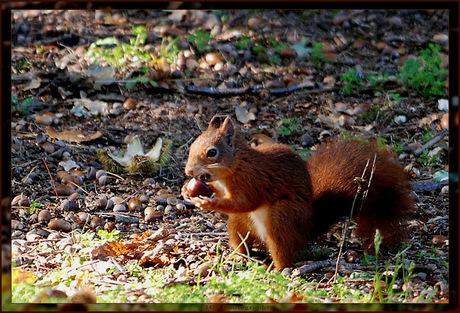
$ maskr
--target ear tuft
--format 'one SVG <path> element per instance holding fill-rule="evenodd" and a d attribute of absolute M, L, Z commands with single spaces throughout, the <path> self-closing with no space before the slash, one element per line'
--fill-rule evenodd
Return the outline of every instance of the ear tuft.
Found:
<path fill-rule="evenodd" d="M 223 118 L 226 116 L 218 115 L 214 115 L 209 123 L 208 129 L 214 128 L 215 129 L 219 129 L 221 127 L 223 120 Z"/>
<path fill-rule="evenodd" d="M 234 147 L 234 142 L 236 134 L 236 131 L 233 123 L 231 117 L 227 116 L 224 121 L 221 127 L 220 128 L 221 134 L 222 132 L 224 139 L 225 137 L 225 143 L 230 147 Z"/>

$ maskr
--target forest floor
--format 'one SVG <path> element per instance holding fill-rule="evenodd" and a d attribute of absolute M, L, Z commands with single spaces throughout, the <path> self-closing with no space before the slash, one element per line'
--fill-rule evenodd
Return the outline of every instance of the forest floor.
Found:
<path fill-rule="evenodd" d="M 99 302 L 162 302 L 145 288 L 137 287 L 146 282 L 145 273 L 165 273 L 161 278 L 165 288 L 187 280 L 208 279 L 221 274 L 208 265 L 230 255 L 225 215 L 218 212 L 204 212 L 183 201 L 179 191 L 186 180 L 184 170 L 190 145 L 215 114 L 230 115 L 248 140 L 256 145 L 268 139 L 288 145 L 305 158 L 327 137 L 378 138 L 394 151 L 414 183 L 416 208 L 409 227 L 410 239 L 401 255 L 392 254 L 379 260 L 381 267 L 402 257 L 405 268 L 412 275 L 395 278 L 394 289 L 405 293 L 405 302 L 448 302 L 448 220 L 449 206 L 446 180 L 448 169 L 448 12 L 444 10 L 268 11 L 173 11 L 17 10 L 12 12 L 12 167 L 11 250 L 13 267 L 13 290 L 19 303 L 30 293 L 16 289 L 14 285 L 27 281 L 37 286 L 44 281 L 55 290 L 50 298 L 71 297 L 79 288 L 90 285 Z M 356 242 L 347 239 L 347 252 L 358 256 L 338 274 L 348 279 L 357 272 L 375 275 L 375 267 Z M 139 155 L 155 147 L 160 157 L 131 167 L 119 165 L 110 155 L 121 157 L 130 139 L 132 148 L 142 146 Z M 328 252 L 322 259 L 336 260 L 339 243 L 333 233 L 341 233 L 339 225 L 312 245 Z M 336 266 L 328 266 L 315 273 L 307 273 L 308 281 L 321 288 Z M 242 296 L 219 295 L 220 302 L 245 302 Z M 169 302 L 188 302 L 184 299 L 163 298 Z M 217 301 L 214 295 L 204 297 L 204 302 Z M 308 301 L 304 295 L 287 302 Z M 256 261 L 270 263 L 269 257 L 261 256 Z M 373 291 L 372 283 L 362 283 L 362 287 Z M 311 259 L 305 258 L 295 264 L 299 267 Z M 107 299 L 107 294 L 116 290 L 117 295 Z M 277 302 L 273 295 L 265 298 Z"/>

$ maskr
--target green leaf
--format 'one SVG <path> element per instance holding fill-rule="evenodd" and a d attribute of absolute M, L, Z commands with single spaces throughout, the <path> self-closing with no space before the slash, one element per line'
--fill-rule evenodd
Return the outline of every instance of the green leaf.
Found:
<path fill-rule="evenodd" d="M 190 36 L 189 34 L 188 41 L 192 43 L 195 42 L 196 38 L 196 36 L 191 34 Z"/>
<path fill-rule="evenodd" d="M 21 105 L 25 106 L 29 106 L 33 105 L 34 101 L 35 100 L 31 97 L 30 97 L 26 99 L 21 102 Z"/>
<path fill-rule="evenodd" d="M 142 25 L 138 25 L 140 26 L 134 26 L 132 27 L 133 31 L 133 35 L 139 35 L 145 33 L 146 33 L 146 27 Z"/>
<path fill-rule="evenodd" d="M 149 80 L 148 76 L 144 76 L 146 75 L 143 76 L 138 79 L 139 81 L 140 82 L 144 84 L 146 84 L 150 81 Z"/>
<path fill-rule="evenodd" d="M 127 90 L 134 90 L 132 89 L 136 88 L 138 81 L 139 80 L 131 80 L 127 82 L 126 82 L 125 86 Z"/>
<path fill-rule="evenodd" d="M 113 45 L 117 44 L 117 40 L 116 38 L 112 36 L 113 37 L 108 37 L 101 39 L 97 40 L 95 43 L 95 44 L 100 46 L 101 45 Z"/>

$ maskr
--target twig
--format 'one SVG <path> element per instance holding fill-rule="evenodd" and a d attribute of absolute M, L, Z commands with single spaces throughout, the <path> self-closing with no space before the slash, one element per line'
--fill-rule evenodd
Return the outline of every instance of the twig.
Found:
<path fill-rule="evenodd" d="M 184 204 L 186 207 L 187 208 L 195 208 L 195 205 L 187 201 L 178 200 L 178 203 Z M 167 199 L 161 199 L 155 198 L 157 199 L 154 199 L 157 204 L 162 205 L 167 205 Z"/>
<path fill-rule="evenodd" d="M 447 136 L 448 131 L 447 129 L 443 129 L 441 132 L 441 134 L 435 137 L 427 143 L 420 148 L 414 151 L 413 153 L 415 156 L 419 156 L 420 155 L 427 149 L 431 147 L 441 140 L 446 134 Z"/>
<path fill-rule="evenodd" d="M 251 257 L 248 255 L 238 252 L 236 252 L 236 254 L 245 258 L 246 258 L 251 261 L 258 263 L 262 265 L 265 263 L 261 261 Z"/>
<path fill-rule="evenodd" d="M 270 89 L 263 86 L 250 86 L 239 88 L 218 89 L 213 87 L 209 88 L 198 87 L 194 86 L 188 86 L 186 89 L 188 92 L 206 95 L 214 97 L 230 97 L 238 95 L 252 94 L 256 94 L 263 90 L 267 90 L 270 94 L 275 95 L 282 95 L 289 94 L 302 89 L 303 88 L 308 88 L 312 87 L 312 82 L 305 82 L 300 84 L 284 88 L 274 88 Z M 321 88 L 319 89 L 312 89 L 307 91 L 303 91 L 302 94 L 313 94 L 331 91 L 335 88 Z"/>
<path fill-rule="evenodd" d="M 56 188 L 54 181 L 45 160 L 44 159 L 43 157 L 42 160 L 44 163 L 50 177 L 53 185 L 56 196 L 58 200 L 60 199 L 58 194 Z"/>
<path fill-rule="evenodd" d="M 114 264 L 121 273 L 125 273 L 128 271 L 126 270 L 116 261 L 114 257 L 110 257 L 111 262 Z"/>
<path fill-rule="evenodd" d="M 165 288 L 172 285 L 177 285 L 187 283 L 193 282 L 193 284 L 196 284 L 195 278 L 190 278 L 185 280 L 177 281 L 176 282 L 176 278 L 171 281 L 165 284 L 164 284 L 162 288 Z"/>
<path fill-rule="evenodd" d="M 208 233 L 194 233 L 190 235 L 203 236 L 225 236 L 229 234 L 226 232 L 210 232 Z"/>
<path fill-rule="evenodd" d="M 28 178 L 31 174 L 36 168 L 38 165 L 36 166 L 34 166 L 26 176 L 25 178 Z"/>
<path fill-rule="evenodd" d="M 100 262 L 100 260 L 93 260 L 95 261 L 90 261 L 86 263 L 76 267 L 73 269 L 77 270 L 81 269 L 87 266 L 92 266 L 92 265 Z"/>
<path fill-rule="evenodd" d="M 431 180 L 427 181 L 413 182 L 412 185 L 413 189 L 416 193 L 425 192 L 429 192 L 438 190 L 438 189 L 449 184 L 448 180 L 443 181 L 439 182 Z"/>
<path fill-rule="evenodd" d="M 121 282 L 113 280 L 106 280 L 94 279 L 90 279 L 91 282 L 96 283 L 102 284 L 115 285 L 122 285 L 127 286 L 132 285 L 129 283 Z"/>
<path fill-rule="evenodd" d="M 86 114 L 85 115 L 98 130 L 111 142 L 115 143 L 116 144 L 123 144 L 123 142 L 115 139 L 107 132 L 98 125 L 94 120 L 89 112 L 85 111 L 82 111 Z"/>
<path fill-rule="evenodd" d="M 314 263 L 302 266 L 293 270 L 290 278 L 294 278 L 298 276 L 304 275 L 308 273 L 317 271 L 322 268 L 331 266 L 335 265 L 333 260 L 324 260 L 322 261 L 314 262 Z M 338 262 L 341 260 L 338 260 L 337 264 L 342 263 L 344 263 L 344 261 Z M 334 274 L 333 278 L 336 275 Z M 328 283 L 331 281 L 330 279 Z M 338 265 L 335 266 L 338 267 Z"/>
<path fill-rule="evenodd" d="M 73 185 L 84 192 L 84 193 L 89 194 L 88 192 L 75 183 L 71 181 L 67 182 Z"/>
<path fill-rule="evenodd" d="M 120 179 L 122 181 L 126 180 L 122 177 L 116 174 L 111 172 L 107 172 L 107 174 L 109 174 L 114 177 Z"/>

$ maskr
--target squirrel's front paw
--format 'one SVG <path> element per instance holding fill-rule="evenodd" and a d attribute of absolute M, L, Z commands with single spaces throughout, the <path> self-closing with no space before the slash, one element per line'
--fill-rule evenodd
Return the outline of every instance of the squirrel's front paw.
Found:
<path fill-rule="evenodd" d="M 192 202 L 195 206 L 203 210 L 212 210 L 213 208 L 215 198 L 211 197 L 201 196 L 197 196 L 199 197 L 193 197 L 188 199 L 188 201 Z"/>

